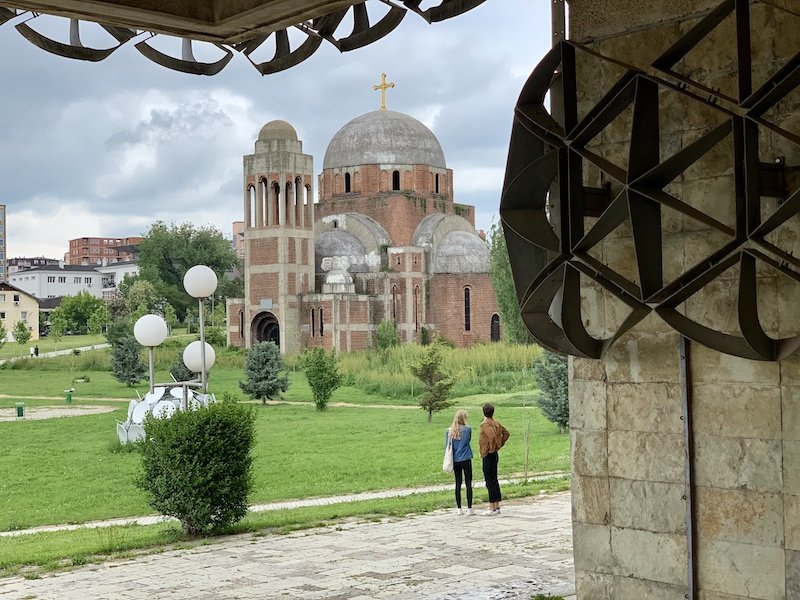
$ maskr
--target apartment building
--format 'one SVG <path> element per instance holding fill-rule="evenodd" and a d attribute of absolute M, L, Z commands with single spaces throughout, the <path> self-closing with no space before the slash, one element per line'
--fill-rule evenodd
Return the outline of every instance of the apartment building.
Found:
<path fill-rule="evenodd" d="M 34 296 L 6 282 L 0 282 L 0 319 L 6 331 L 6 341 L 14 341 L 13 331 L 19 321 L 24 322 L 32 335 L 31 340 L 39 340 L 39 302 Z"/>
<path fill-rule="evenodd" d="M 5 281 L 7 277 L 7 245 L 6 241 L 7 237 L 6 226 L 6 205 L 0 203 L 0 281 Z"/>
<path fill-rule="evenodd" d="M 19 271 L 8 276 L 10 284 L 37 298 L 41 299 L 75 295 L 84 291 L 99 298 L 103 297 L 102 289 L 103 285 L 101 273 L 92 266 L 84 265 L 50 265 Z"/>
<path fill-rule="evenodd" d="M 42 257 L 15 257 L 7 259 L 7 274 L 9 275 L 19 271 L 44 266 L 55 266 L 60 264 L 59 259 Z"/>
<path fill-rule="evenodd" d="M 136 258 L 135 248 L 141 241 L 142 237 L 126 237 L 120 238 L 98 237 L 81 237 L 69 241 L 69 249 L 64 258 L 65 265 L 101 265 L 110 263 L 130 261 Z"/>

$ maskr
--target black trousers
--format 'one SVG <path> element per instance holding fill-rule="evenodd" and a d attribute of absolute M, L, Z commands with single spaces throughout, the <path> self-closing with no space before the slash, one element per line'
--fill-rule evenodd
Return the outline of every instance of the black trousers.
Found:
<path fill-rule="evenodd" d="M 493 503 L 501 501 L 501 493 L 498 478 L 498 467 L 499 457 L 497 451 L 486 455 L 483 459 L 482 465 L 485 482 L 489 497 L 489 502 Z"/>
<path fill-rule="evenodd" d="M 455 494 L 456 504 L 458 508 L 462 508 L 461 493 L 462 479 L 466 486 L 466 490 L 467 504 L 468 508 L 472 508 L 473 499 L 472 478 L 472 461 L 469 459 L 465 461 L 454 462 L 455 488 Z"/>

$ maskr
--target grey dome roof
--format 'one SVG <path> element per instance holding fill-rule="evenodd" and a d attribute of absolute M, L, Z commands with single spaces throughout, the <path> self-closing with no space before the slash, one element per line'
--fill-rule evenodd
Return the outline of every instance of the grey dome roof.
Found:
<path fill-rule="evenodd" d="M 487 244 L 475 234 L 464 231 L 452 231 L 443 238 L 436 249 L 432 272 L 437 273 L 487 273 L 489 269 L 489 250 Z"/>
<path fill-rule="evenodd" d="M 436 137 L 424 124 L 410 116 L 398 112 L 377 110 L 357 117 L 346 124 L 333 136 L 326 151 L 323 163 L 323 169 L 346 167 L 369 164 L 410 165 L 427 165 L 438 168 L 446 168 L 444 153 Z"/>
<path fill-rule="evenodd" d="M 350 233 L 339 229 L 335 229 L 326 231 L 316 236 L 315 243 L 315 252 L 316 272 L 319 273 L 323 270 L 321 268 L 322 258 L 337 256 L 358 257 L 362 257 L 367 253 L 364 245 L 357 237 Z M 364 264 L 353 264 L 349 270 L 353 272 L 366 271 Z"/>
<path fill-rule="evenodd" d="M 282 120 L 273 120 L 264 125 L 260 131 L 258 137 L 258 139 L 262 141 L 269 140 L 298 140 L 296 131 L 290 123 Z"/>

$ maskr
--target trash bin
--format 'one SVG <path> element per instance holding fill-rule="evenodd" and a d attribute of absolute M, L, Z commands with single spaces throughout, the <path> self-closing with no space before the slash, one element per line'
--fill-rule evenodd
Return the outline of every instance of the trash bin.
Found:
<path fill-rule="evenodd" d="M 24 418 L 24 403 L 22 402 L 17 402 L 16 404 L 15 402 L 16 413 L 16 417 L 19 418 Z"/>
<path fill-rule="evenodd" d="M 65 403 L 67 404 L 71 404 L 72 402 L 72 390 L 65 390 Z"/>

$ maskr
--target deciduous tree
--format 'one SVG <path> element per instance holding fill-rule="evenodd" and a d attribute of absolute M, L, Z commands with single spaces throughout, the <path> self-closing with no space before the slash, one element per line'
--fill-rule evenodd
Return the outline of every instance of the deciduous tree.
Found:
<path fill-rule="evenodd" d="M 502 326 L 501 330 L 504 341 L 512 343 L 531 343 L 533 339 L 522 321 L 518 299 L 513 279 L 506 242 L 502 226 L 498 223 L 493 223 L 490 232 L 490 271 Z"/>
<path fill-rule="evenodd" d="M 220 231 L 213 227 L 197 228 L 190 223 L 166 225 L 163 221 L 157 221 L 152 226 L 139 245 L 140 278 L 152 283 L 159 295 L 163 296 L 175 309 L 179 319 L 184 319 L 188 308 L 197 301 L 188 295 L 183 288 L 183 277 L 187 270 L 193 266 L 203 264 L 214 270 L 220 282 L 224 281 L 223 274 L 237 264 L 236 254 L 229 240 L 225 239 Z M 223 298 L 224 286 L 220 284 L 216 293 L 218 298 Z"/>
<path fill-rule="evenodd" d="M 104 307 L 104 303 L 102 299 L 96 297 L 85 291 L 82 291 L 75 295 L 64 297 L 56 310 L 62 315 L 67 324 L 67 329 L 71 330 L 73 333 L 86 332 L 89 328 L 88 322 L 94 312 L 99 308 Z"/>
<path fill-rule="evenodd" d="M 304 371 L 312 391 L 313 398 L 317 409 L 321 411 L 325 409 L 332 394 L 341 384 L 342 378 L 339 368 L 339 362 L 335 351 L 326 351 L 322 348 L 316 347 L 306 351 L 303 355 L 302 360 Z"/>
<path fill-rule="evenodd" d="M 20 345 L 24 345 L 32 338 L 32 334 L 28 327 L 26 323 L 20 320 L 15 325 L 12 329 L 12 333 L 16 341 Z"/>

